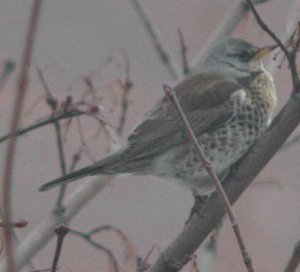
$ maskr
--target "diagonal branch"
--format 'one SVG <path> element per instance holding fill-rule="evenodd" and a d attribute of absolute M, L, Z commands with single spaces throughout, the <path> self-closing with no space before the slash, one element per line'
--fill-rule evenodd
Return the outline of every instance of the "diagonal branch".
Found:
<path fill-rule="evenodd" d="M 16 137 L 21 136 L 31 131 L 36 129 L 53 123 L 60 120 L 65 119 L 71 118 L 77 116 L 85 114 L 85 112 L 81 112 L 76 110 L 77 111 L 67 112 L 62 112 L 62 114 L 58 116 L 52 115 L 50 117 L 46 118 L 44 118 L 27 127 L 18 130 L 14 133 L 11 133 L 4 135 L 0 137 L 0 143 L 5 141 L 9 139 L 9 138 L 13 136 Z"/>
<path fill-rule="evenodd" d="M 294 87 L 295 86 L 299 83 L 299 79 L 296 62 L 296 54 L 295 50 L 289 51 L 288 49 L 281 41 L 278 37 L 263 20 L 258 13 L 253 3 L 253 0 L 246 0 L 257 22 L 262 29 L 278 44 L 280 48 L 284 53 L 288 61 L 290 70 L 291 70 L 291 74 Z"/>
<path fill-rule="evenodd" d="M 161 35 L 158 28 L 152 23 L 150 17 L 147 13 L 147 10 L 143 4 L 143 1 L 135 0 L 131 0 L 132 4 L 135 9 L 137 14 L 141 20 L 147 33 L 149 36 L 153 45 L 161 60 L 161 61 L 166 67 L 169 73 L 173 79 L 178 79 L 176 78 L 181 77 L 181 72 L 176 62 L 173 58 L 169 56 L 162 43 L 162 40 Z"/>
<path fill-rule="evenodd" d="M 193 145 L 197 154 L 201 161 L 204 169 L 205 169 L 211 180 L 221 201 L 231 223 L 232 228 L 235 235 L 245 264 L 248 272 L 254 272 L 254 268 L 252 263 L 252 259 L 248 252 L 243 238 L 241 234 L 240 228 L 234 212 L 231 206 L 228 198 L 214 169 L 211 162 L 207 158 L 205 154 L 202 150 L 192 129 L 178 100 L 174 91 L 169 86 L 165 85 L 163 86 L 166 95 L 175 107 L 177 111 L 184 126 L 187 135 L 190 141 Z"/>
<path fill-rule="evenodd" d="M 300 262 L 300 241 L 299 241 L 295 244 L 293 252 L 284 270 L 284 272 L 295 272 Z"/>
<path fill-rule="evenodd" d="M 300 94 L 292 95 L 289 100 L 278 115 L 277 115 L 268 131 L 263 135 L 249 151 L 244 158 L 233 167 L 231 172 L 224 182 L 224 189 L 231 203 L 234 203 L 245 190 L 264 167 L 280 148 L 286 140 L 300 123 Z M 224 215 L 224 207 L 215 192 L 199 209 L 195 215 L 190 220 L 183 230 L 159 257 L 148 272 L 164 271 L 168 271 L 168 263 L 176 263 L 178 268 L 183 266 L 189 260 L 188 256 L 191 256 L 213 229 L 215 225 Z M 293 85 L 295 93 L 299 93 L 299 85 Z"/>
<path fill-rule="evenodd" d="M 250 184 L 252 180 L 256 177 L 278 150 L 300 122 L 300 97 L 292 96 L 284 108 L 277 116 L 269 129 L 257 142 L 250 150 L 244 158 L 234 167 L 229 175 L 224 182 L 224 189 L 231 203 L 234 203 Z M 191 256 L 207 236 L 213 229 L 215 225 L 224 215 L 224 207 L 215 192 L 201 207 L 188 223 L 184 229 L 160 256 L 148 272 L 166 271 L 167 263 L 172 262 L 177 264 L 182 267 L 187 261 L 187 256 Z"/>
<path fill-rule="evenodd" d="M 232 35 L 241 20 L 245 18 L 249 11 L 249 7 L 245 3 L 245 1 L 241 0 L 236 0 L 220 22 L 212 34 L 208 39 L 204 45 L 191 63 L 190 67 L 193 72 L 194 73 L 201 69 L 201 65 L 207 53 L 208 53 L 212 46 L 222 39 L 228 36 Z M 259 4 L 269 1 L 267 0 L 256 0 L 254 4 Z"/>

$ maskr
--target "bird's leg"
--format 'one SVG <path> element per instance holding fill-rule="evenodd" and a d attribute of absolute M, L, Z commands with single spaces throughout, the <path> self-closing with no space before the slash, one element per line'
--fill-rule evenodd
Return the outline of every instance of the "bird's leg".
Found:
<path fill-rule="evenodd" d="M 185 225 L 189 222 L 195 213 L 197 213 L 197 212 L 210 196 L 212 194 L 197 195 L 199 194 L 193 194 L 194 198 L 194 204 L 191 209 L 189 216 L 185 223 Z"/>

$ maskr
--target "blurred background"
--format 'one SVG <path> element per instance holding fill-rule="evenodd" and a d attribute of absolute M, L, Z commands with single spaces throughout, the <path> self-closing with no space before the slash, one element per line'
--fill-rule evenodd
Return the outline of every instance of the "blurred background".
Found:
<path fill-rule="evenodd" d="M 52 93 L 57 99 L 64 100 L 68 94 L 77 100 L 87 88 L 83 78 L 87 76 L 92 77 L 96 89 L 103 98 L 104 111 L 108 119 L 115 123 L 117 113 L 113 110 L 119 103 L 119 96 L 114 84 L 115 80 L 125 78 L 126 62 L 130 68 L 130 79 L 134 85 L 130 92 L 130 103 L 123 141 L 144 114 L 162 95 L 162 82 L 168 82 L 174 86 L 174 80 L 163 65 L 130 1 L 118 0 L 101 1 L 93 0 L 44 1 L 37 34 L 25 110 L 22 119 L 22 127 L 28 126 L 39 118 L 48 116 L 51 112 L 43 99 L 46 95 L 37 76 L 36 65 L 42 70 Z M 154 244 L 163 250 L 183 228 L 193 202 L 191 193 L 171 183 L 145 176 L 127 176 L 117 178 L 99 194 L 91 200 L 71 222 L 72 228 L 84 231 L 106 224 L 118 227 L 125 233 L 135 246 L 139 255 L 144 257 Z M 277 154 L 237 202 L 234 206 L 245 240 L 257 271 L 282 270 L 300 234 L 300 208 L 299 157 L 300 145 L 296 145 Z M 28 226 L 18 232 L 21 240 L 28 235 L 47 214 L 54 208 L 58 192 L 54 190 L 44 193 L 38 192 L 38 187 L 47 181 L 61 175 L 53 124 L 18 138 L 18 144 L 13 181 L 13 220 L 23 218 L 29 222 Z M 235 1 L 229 0 L 162 0 L 140 0 L 146 5 L 151 21 L 159 28 L 163 43 L 168 53 L 180 63 L 180 45 L 177 30 L 181 28 L 187 48 L 187 60 L 191 63 Z M 7 58 L 15 61 L 19 67 L 32 1 L 12 0 L 2 0 L 0 4 L 0 64 L 2 68 Z M 60 262 L 61 271 L 108 271 L 107 259 L 104 254 L 92 248 L 84 241 L 70 234 L 66 238 Z M 214 271 L 240 271 L 244 269 L 235 239 L 226 218 L 220 234 Z M 272 29 L 281 37 L 285 31 L 290 1 L 271 0 L 257 6 L 261 15 Z M 0 128 L 1 136 L 8 132 L 18 72 L 17 68 L 0 93 Z M 240 23 L 234 35 L 261 46 L 273 43 L 257 24 L 250 13 Z M 82 126 L 89 150 L 96 160 L 106 156 L 106 141 L 102 138 L 93 138 L 98 126 L 96 121 L 90 118 L 81 118 Z M 276 77 L 279 102 L 277 112 L 288 99 L 292 86 L 287 66 L 284 62 Z M 50 268 L 55 248 L 54 238 L 32 259 L 36 269 Z M 67 134 L 64 144 L 68 165 L 81 143 L 74 121 Z M 112 235 L 103 234 L 96 238 L 121 258 L 120 242 Z M 0 147 L 0 168 L 2 171 L 5 158 L 6 142 L 1 142 Z M 92 163 L 90 156 L 84 153 L 77 167 Z M 69 194 L 79 183 L 68 186 Z M 157 255 L 156 251 L 149 260 L 154 261 Z M 21 271 L 31 271 L 27 266 Z M 272 56 L 264 62 L 272 61 Z"/>

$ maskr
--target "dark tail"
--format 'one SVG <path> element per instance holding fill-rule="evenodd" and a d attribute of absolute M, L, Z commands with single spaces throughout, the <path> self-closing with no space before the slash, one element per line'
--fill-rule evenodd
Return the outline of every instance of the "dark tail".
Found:
<path fill-rule="evenodd" d="M 40 191 L 45 191 L 61 185 L 66 184 L 89 175 L 96 170 L 95 165 L 92 165 L 73 172 L 64 176 L 58 178 L 46 183 L 39 188 Z"/>
<path fill-rule="evenodd" d="M 127 150 L 124 148 L 119 151 L 96 163 L 94 165 L 88 166 L 56 179 L 46 183 L 39 188 L 40 191 L 45 191 L 53 188 L 79 179 L 89 175 L 106 174 L 131 173 L 139 172 L 142 173 L 142 169 L 146 166 L 145 161 L 147 160 L 140 160 L 138 161 L 125 159 L 127 158 Z"/>

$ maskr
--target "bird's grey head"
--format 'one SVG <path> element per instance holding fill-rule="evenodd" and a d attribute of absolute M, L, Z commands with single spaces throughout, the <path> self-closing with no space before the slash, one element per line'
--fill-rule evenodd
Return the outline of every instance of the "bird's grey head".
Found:
<path fill-rule="evenodd" d="M 217 45 L 210 50 L 204 62 L 203 67 L 206 71 L 207 70 L 220 73 L 226 76 L 235 78 L 238 77 L 249 76 L 252 72 L 257 72 L 263 69 L 261 58 L 268 53 L 273 50 L 276 46 L 270 46 L 259 48 L 241 39 L 231 38 L 226 38 L 218 43 Z"/>

